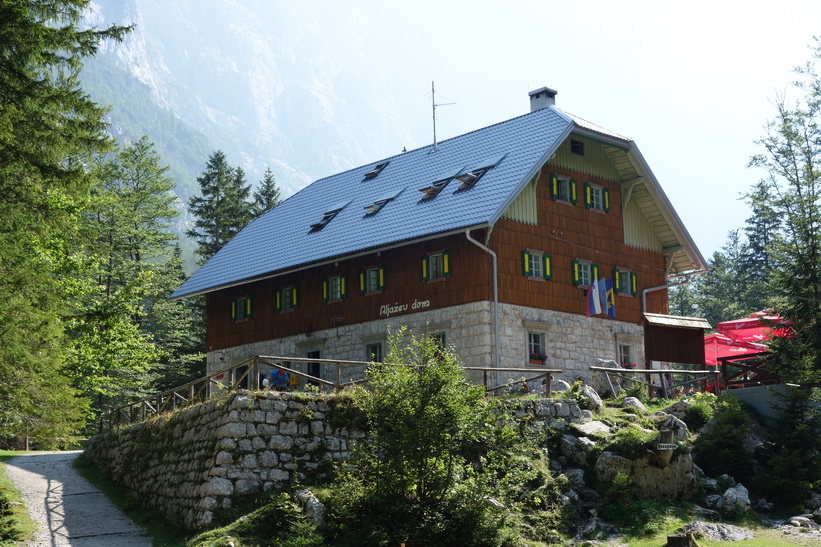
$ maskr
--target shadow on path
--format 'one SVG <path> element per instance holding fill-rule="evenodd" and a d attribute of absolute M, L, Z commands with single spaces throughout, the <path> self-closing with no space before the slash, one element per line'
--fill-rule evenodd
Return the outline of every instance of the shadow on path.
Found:
<path fill-rule="evenodd" d="M 83 451 L 34 453 L 15 457 L 4 463 L 6 472 L 20 492 L 32 518 L 40 525 L 34 540 L 24 544 L 31 546 L 151 546 L 151 541 L 143 529 L 137 526 L 114 506 L 103 493 L 89 483 L 73 468 L 72 463 Z"/>

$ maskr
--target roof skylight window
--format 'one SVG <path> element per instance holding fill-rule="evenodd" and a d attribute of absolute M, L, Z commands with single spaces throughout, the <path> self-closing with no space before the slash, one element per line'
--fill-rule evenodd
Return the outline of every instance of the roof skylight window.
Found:
<path fill-rule="evenodd" d="M 456 191 L 465 190 L 473 187 L 488 171 L 494 167 L 503 160 L 506 154 L 504 155 L 492 158 L 479 163 L 477 167 L 470 170 L 455 177 L 455 178 L 462 183 Z"/>
<path fill-rule="evenodd" d="M 382 163 L 377 164 L 372 170 L 364 175 L 364 181 L 370 180 L 374 178 L 379 175 L 390 162 L 387 161 Z"/>
<path fill-rule="evenodd" d="M 347 200 L 349 201 L 342 202 L 325 211 L 322 219 L 318 222 L 311 225 L 311 232 L 315 232 L 320 230 L 326 226 L 342 209 L 349 204 L 351 200 Z"/>
<path fill-rule="evenodd" d="M 366 211 L 366 216 L 370 216 L 374 215 L 380 211 L 387 203 L 397 197 L 404 189 L 403 187 L 402 189 L 398 189 L 391 192 L 382 196 L 376 200 L 370 205 L 363 207 Z"/>
<path fill-rule="evenodd" d="M 463 167 L 445 174 L 437 178 L 432 185 L 421 189 L 419 191 L 424 193 L 422 200 L 427 200 L 432 198 L 439 194 L 444 187 L 454 178 L 458 176 L 463 171 Z"/>

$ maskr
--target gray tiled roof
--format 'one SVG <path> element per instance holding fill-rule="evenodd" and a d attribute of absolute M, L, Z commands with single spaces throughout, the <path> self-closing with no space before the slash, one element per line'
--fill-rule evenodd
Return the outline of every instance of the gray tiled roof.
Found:
<path fill-rule="evenodd" d="M 630 163 L 645 175 L 652 190 L 647 207 L 660 214 L 662 224 L 653 228 L 658 232 L 671 232 L 665 247 L 683 246 L 675 256 L 671 271 L 678 272 L 705 268 L 704 261 L 632 141 L 552 106 L 444 141 L 435 148 L 428 146 L 315 181 L 248 225 L 171 295 L 172 299 L 209 292 L 221 288 L 368 251 L 466 229 L 493 225 L 572 131 L 590 132 L 615 140 L 638 159 Z M 472 188 L 460 190 L 461 182 L 453 179 L 434 198 L 423 200 L 419 191 L 445 178 L 484 167 L 491 163 L 495 164 Z M 340 208 L 333 218 L 319 229 L 311 228 Z M 365 178 L 376 166 L 389 162 L 375 177 Z M 366 210 L 377 201 L 388 199 L 383 207 Z"/>

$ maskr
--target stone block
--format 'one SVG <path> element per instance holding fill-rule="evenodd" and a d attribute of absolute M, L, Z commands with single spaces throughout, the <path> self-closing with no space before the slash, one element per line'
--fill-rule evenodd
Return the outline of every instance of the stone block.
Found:
<path fill-rule="evenodd" d="M 258 457 L 258 463 L 260 467 L 265 468 L 275 467 L 279 462 L 277 455 L 271 451 L 267 450 L 260 453 Z"/>
<path fill-rule="evenodd" d="M 200 495 L 207 496 L 232 496 L 234 489 L 234 487 L 231 481 L 222 477 L 214 477 L 200 487 Z"/>
<path fill-rule="evenodd" d="M 228 465 L 233 464 L 233 456 L 230 452 L 223 450 L 218 453 L 215 459 L 215 464 L 219 466 Z"/>
<path fill-rule="evenodd" d="M 284 421 L 279 424 L 279 433 L 282 435 L 297 435 L 299 432 L 299 424 L 294 421 Z"/>

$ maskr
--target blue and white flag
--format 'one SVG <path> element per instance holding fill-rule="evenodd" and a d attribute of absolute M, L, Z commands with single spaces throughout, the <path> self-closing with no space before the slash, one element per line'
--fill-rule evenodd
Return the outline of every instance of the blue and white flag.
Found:
<path fill-rule="evenodd" d="M 588 297 L 587 316 L 596 315 L 602 313 L 602 305 L 598 280 L 594 279 L 589 288 L 588 289 Z"/>

